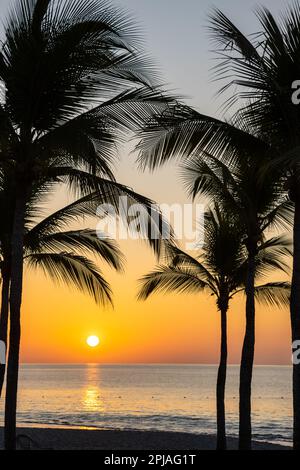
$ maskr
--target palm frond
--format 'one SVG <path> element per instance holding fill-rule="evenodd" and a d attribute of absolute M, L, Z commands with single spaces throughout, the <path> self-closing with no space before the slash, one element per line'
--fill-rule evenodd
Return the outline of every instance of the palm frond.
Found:
<path fill-rule="evenodd" d="M 287 196 L 283 196 L 283 201 L 274 207 L 272 207 L 270 212 L 266 212 L 268 213 L 264 215 L 265 222 L 264 220 L 263 230 L 268 229 L 285 228 L 289 230 L 293 224 L 294 214 L 294 205 L 291 200 L 289 200 Z"/>
<path fill-rule="evenodd" d="M 198 278 L 193 271 L 187 269 L 170 267 L 159 266 L 156 270 L 146 275 L 139 280 L 141 286 L 139 290 L 138 297 L 139 300 L 146 300 L 151 294 L 160 292 L 163 293 L 176 292 L 181 293 L 188 292 L 192 292 L 196 293 L 208 287 L 206 283 Z"/>
<path fill-rule="evenodd" d="M 158 206 L 150 199 L 135 192 L 130 188 L 117 182 L 102 178 L 83 171 L 71 168 L 62 168 L 56 173 L 60 178 L 69 185 L 70 189 L 74 190 L 75 194 L 95 193 L 98 200 L 98 205 L 104 204 L 108 204 L 112 206 L 112 210 L 126 222 L 132 222 L 130 218 L 130 213 L 136 209 L 139 213 L 138 222 L 138 232 L 141 238 L 147 240 L 154 252 L 159 255 L 161 248 L 165 241 L 172 241 L 174 237 L 173 231 L 168 222 L 163 216 Z M 133 227 L 135 231 L 135 224 L 129 223 L 129 229 Z"/>
<path fill-rule="evenodd" d="M 138 135 L 139 141 L 137 146 L 138 154 L 138 163 L 142 169 L 149 168 L 152 170 L 163 165 L 170 160 L 178 158 L 183 159 L 187 159 L 201 150 L 215 155 L 216 157 L 225 159 L 228 161 L 234 159 L 235 153 L 247 150 L 257 154 L 258 149 L 265 152 L 268 148 L 267 144 L 250 133 L 229 123 L 221 121 L 210 116 L 206 116 L 187 106 L 178 103 L 173 106 L 171 102 L 162 112 L 154 114 L 152 118 L 144 126 Z"/>
<path fill-rule="evenodd" d="M 0 76 L 6 88 L 6 99 L 13 121 L 18 124 L 26 124 L 38 133 L 42 133 L 63 123 L 68 121 L 87 109 L 100 98 L 109 97 L 115 89 L 127 88 L 128 84 L 151 85 L 152 67 L 149 60 L 144 60 L 137 47 L 140 35 L 134 22 L 127 13 L 103 0 L 88 0 L 83 3 L 81 0 L 68 0 L 45 2 L 34 2 L 30 0 L 20 0 L 19 5 L 11 9 L 11 14 L 6 26 L 6 38 L 2 50 L 2 61 L 3 65 L 0 69 Z"/>
<path fill-rule="evenodd" d="M 256 40 L 246 38 L 222 12 L 216 11 L 211 20 L 213 37 L 215 41 L 217 55 L 220 60 L 216 67 L 219 78 L 226 82 L 220 91 L 226 90 L 234 85 L 234 95 L 232 99 L 227 100 L 227 105 L 231 106 L 239 101 L 239 109 L 237 114 L 245 120 L 250 127 L 258 129 L 278 149 L 283 152 L 299 145 L 298 130 L 299 116 L 299 107 L 294 105 L 291 99 L 291 85 L 300 73 L 299 58 L 299 3 L 295 2 L 281 17 L 278 22 L 267 8 L 258 8 L 257 13 L 260 24 L 260 34 L 256 36 Z M 295 154 L 294 162 L 298 160 L 300 154 Z"/>
<path fill-rule="evenodd" d="M 256 276 L 257 278 L 265 276 L 269 273 L 275 270 L 282 271 L 289 274 L 291 269 L 289 260 L 292 255 L 292 247 L 291 240 L 286 236 L 277 236 L 269 239 L 260 244 L 258 253 L 256 257 Z"/>
<path fill-rule="evenodd" d="M 26 261 L 31 268 L 40 268 L 43 272 L 57 283 L 76 287 L 80 292 L 89 294 L 93 298 L 96 303 L 104 305 L 108 303 L 112 304 L 112 294 L 109 285 L 93 262 L 83 256 L 80 256 L 70 252 L 62 252 L 60 253 L 39 253 L 31 254 L 26 257 Z"/>
<path fill-rule="evenodd" d="M 266 284 L 255 287 L 255 297 L 258 302 L 266 305 L 270 307 L 280 307 L 289 306 L 290 301 L 291 287 L 290 282 L 271 282 Z"/>
<path fill-rule="evenodd" d="M 59 154 L 61 160 L 65 161 L 65 165 L 75 166 L 108 178 L 113 180 L 112 165 L 118 156 L 118 145 L 128 138 L 128 132 L 136 131 L 158 110 L 164 109 L 174 99 L 160 89 L 143 86 L 135 89 L 128 89 L 110 99 L 105 101 L 98 106 L 59 126 L 38 139 L 36 152 L 44 159 L 56 159 Z"/>
<path fill-rule="evenodd" d="M 93 256 L 98 256 L 105 261 L 112 267 L 118 271 L 122 271 L 123 267 L 123 255 L 115 242 L 103 234 L 101 235 L 92 230 L 84 229 L 85 230 L 62 231 L 54 233 L 43 234 L 43 236 L 36 238 L 36 232 L 34 232 L 34 238 L 31 237 L 31 232 L 28 232 L 25 239 L 25 253 L 28 251 L 32 253 L 55 252 L 64 252 L 70 250 L 78 252 L 90 252 Z"/>
<path fill-rule="evenodd" d="M 85 217 L 95 217 L 97 208 L 99 204 L 98 193 L 94 192 L 80 198 L 68 205 L 45 217 L 37 223 L 32 223 L 26 222 L 27 232 L 28 230 L 28 236 L 32 240 L 38 240 L 50 234 L 67 227 L 71 223 L 79 220 Z M 32 213 L 32 207 L 29 212 Z"/>
<path fill-rule="evenodd" d="M 239 30 L 221 10 L 216 8 L 210 15 L 210 25 L 209 29 L 213 40 L 217 46 L 224 50 L 233 50 L 238 52 L 250 62 L 259 62 L 260 58 L 256 49 L 246 36 Z"/>
<path fill-rule="evenodd" d="M 232 173 L 226 165 L 213 156 L 203 153 L 194 157 L 187 162 L 182 169 L 182 176 L 184 180 L 186 189 L 190 195 L 194 198 L 198 195 L 200 195 L 211 198 L 227 207 L 232 211 L 238 211 L 239 209 L 238 201 L 235 197 L 239 191 L 239 188 Z"/>
<path fill-rule="evenodd" d="M 167 243 L 163 246 L 165 247 L 163 260 L 170 268 L 181 269 L 187 270 L 192 273 L 209 286 L 212 292 L 214 292 L 217 296 L 217 291 L 216 280 L 210 271 L 208 267 L 206 267 L 204 262 L 201 262 L 199 258 L 197 259 L 187 253 L 183 251 L 178 247 L 173 244 Z"/>

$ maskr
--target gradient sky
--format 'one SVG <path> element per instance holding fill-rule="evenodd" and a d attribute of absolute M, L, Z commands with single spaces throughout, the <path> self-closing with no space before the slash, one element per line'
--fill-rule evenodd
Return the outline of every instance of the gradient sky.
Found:
<path fill-rule="evenodd" d="M 122 242 L 122 247 L 127 257 L 126 275 L 116 275 L 110 271 L 104 270 L 115 292 L 115 308 L 106 310 L 96 307 L 88 297 L 62 287 L 55 286 L 40 273 L 26 272 L 22 316 L 22 362 L 182 362 L 217 363 L 219 351 L 219 317 L 212 298 L 201 295 L 180 295 L 156 296 L 145 303 L 136 303 L 136 280 L 154 266 L 155 261 L 149 249 L 141 242 Z M 214 99 L 219 85 L 213 81 L 211 70 L 214 55 L 206 32 L 207 16 L 213 6 L 221 8 L 238 25 L 246 32 L 256 32 L 260 29 L 253 13 L 256 3 L 234 0 L 185 0 L 119 0 L 118 3 L 131 11 L 145 31 L 146 49 L 158 61 L 164 80 L 170 88 L 189 98 L 188 102 L 206 114 L 219 116 L 220 100 Z M 117 173 L 119 181 L 129 185 L 136 190 L 162 203 L 188 202 L 178 177 L 175 163 L 151 175 L 139 173 L 135 168 L 134 157 L 124 151 Z M 290 335 L 288 310 L 269 310 L 258 308 L 256 360 L 257 364 L 288 364 L 290 359 L 289 339 Z M 238 364 L 244 327 L 244 298 L 233 301 L 229 316 L 229 362 Z M 285 8 L 287 2 L 276 0 L 266 0 L 261 3 L 276 13 Z M 97 334 L 101 340 L 101 347 L 92 350 L 86 346 L 85 340 L 89 334 Z M 60 206 L 68 199 L 61 194 L 50 203 L 52 208 Z M 0 17 L 3 18 L 11 1 L 0 0 Z"/>

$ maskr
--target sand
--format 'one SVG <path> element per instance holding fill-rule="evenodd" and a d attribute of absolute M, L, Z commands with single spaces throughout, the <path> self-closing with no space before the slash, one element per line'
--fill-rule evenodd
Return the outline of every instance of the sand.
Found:
<path fill-rule="evenodd" d="M 198 435 L 186 433 L 153 431 L 93 430 L 50 428 L 18 428 L 18 448 L 26 449 L 77 450 L 87 450 L 91 449 L 96 450 L 215 450 L 215 436 L 207 435 Z M 268 443 L 254 442 L 253 449 L 260 450 L 277 450 L 290 449 L 287 447 Z M 233 438 L 228 438 L 228 449 L 237 449 L 237 440 Z M 1 430 L 1 442 L 3 442 L 3 430 Z"/>

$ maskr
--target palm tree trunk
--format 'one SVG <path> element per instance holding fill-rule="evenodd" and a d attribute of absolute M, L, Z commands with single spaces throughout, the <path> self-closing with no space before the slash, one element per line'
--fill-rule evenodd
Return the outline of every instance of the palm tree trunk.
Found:
<path fill-rule="evenodd" d="M 20 314 L 22 295 L 23 271 L 23 253 L 24 231 L 24 225 L 26 202 L 26 198 L 25 194 L 18 194 L 16 200 L 12 238 L 11 276 L 10 297 L 10 325 L 9 348 L 7 370 L 7 381 L 5 407 L 5 428 L 4 433 L 5 449 L 13 451 L 16 447 L 16 421 L 17 399 L 20 343 L 21 330 L 20 325 Z"/>
<path fill-rule="evenodd" d="M 5 345 L 7 347 L 8 318 L 9 312 L 9 298 L 10 276 L 10 270 L 7 262 L 4 259 L 4 266 L 2 270 L 2 284 L 1 303 L 1 307 L 0 330 L 0 339 Z M 0 364 L 0 396 L 1 398 L 3 386 L 5 374 L 6 364 Z"/>
<path fill-rule="evenodd" d="M 221 342 L 220 361 L 218 371 L 216 394 L 217 404 L 217 450 L 226 450 L 226 435 L 225 412 L 225 387 L 226 383 L 227 361 L 227 307 L 221 309 Z"/>
<path fill-rule="evenodd" d="M 292 341 L 300 341 L 300 196 L 295 201 L 294 230 L 294 243 L 293 266 L 293 270 L 291 290 L 291 298 L 290 309 L 291 319 Z M 300 450 L 300 365 L 293 361 L 293 406 L 294 418 L 293 435 L 294 449 Z"/>
<path fill-rule="evenodd" d="M 240 371 L 239 407 L 239 450 L 251 450 L 251 445 L 252 432 L 251 423 L 251 389 L 253 368 L 255 340 L 255 292 L 254 288 L 255 276 L 255 249 L 249 250 L 248 267 L 246 286 L 246 327 L 242 351 Z"/>

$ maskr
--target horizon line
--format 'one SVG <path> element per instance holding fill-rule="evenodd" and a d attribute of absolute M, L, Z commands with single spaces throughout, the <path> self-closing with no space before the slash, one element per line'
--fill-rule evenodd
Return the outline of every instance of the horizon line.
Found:
<path fill-rule="evenodd" d="M 120 366 L 139 365 L 149 366 L 154 365 L 169 365 L 180 366 L 189 365 L 194 366 L 192 365 L 207 366 L 207 367 L 214 366 L 218 366 L 218 363 L 211 363 L 189 362 L 20 362 L 21 365 L 96 365 L 111 366 L 116 365 Z M 260 363 L 258 364 L 254 364 L 254 367 L 292 367 L 292 364 L 276 364 Z M 231 363 L 227 366 L 240 366 L 240 363 Z"/>

